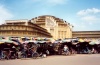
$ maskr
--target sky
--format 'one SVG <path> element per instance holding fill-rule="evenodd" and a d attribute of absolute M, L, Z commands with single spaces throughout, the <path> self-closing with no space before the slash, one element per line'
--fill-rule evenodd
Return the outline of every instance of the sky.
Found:
<path fill-rule="evenodd" d="M 5 20 L 12 20 L 27 19 L 29 20 L 35 17 L 37 17 L 43 15 L 50 15 L 55 16 L 62 19 L 66 21 L 72 25 L 74 26 L 73 29 L 75 31 L 95 31 L 100 30 L 100 3 L 99 5 L 100 1 L 100 0 L 0 0 L 0 24 L 6 23 L 5 22 Z"/>

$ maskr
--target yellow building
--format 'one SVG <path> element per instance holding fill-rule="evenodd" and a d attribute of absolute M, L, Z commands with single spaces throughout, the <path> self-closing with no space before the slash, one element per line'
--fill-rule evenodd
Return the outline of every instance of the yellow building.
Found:
<path fill-rule="evenodd" d="M 50 33 L 52 34 L 50 35 L 52 35 L 54 39 L 61 39 L 68 38 L 72 38 L 72 25 L 69 25 L 71 24 L 67 22 L 62 19 L 58 18 L 54 16 L 46 15 L 37 17 L 31 19 L 31 23 L 32 22 L 44 28 Z"/>
<path fill-rule="evenodd" d="M 15 37 L 13 36 L 17 37 L 15 36 L 20 37 L 24 37 L 22 36 L 27 37 L 50 37 L 51 38 L 52 37 L 50 33 L 47 32 L 47 30 L 35 24 L 28 20 L 6 20 L 6 23 L 5 23 L 1 25 L 0 26 L 0 36 Z"/>
<path fill-rule="evenodd" d="M 73 34 L 73 38 L 74 38 L 87 39 L 100 39 L 100 31 L 73 31 L 72 36 Z"/>
<path fill-rule="evenodd" d="M 15 37 L 13 36 L 17 37 L 15 36 L 20 37 L 45 37 L 57 39 L 72 38 L 79 38 L 83 39 L 87 38 L 92 39 L 96 39 L 100 38 L 100 31 L 73 31 L 72 33 L 72 26 L 71 24 L 67 22 L 62 19 L 58 18 L 54 16 L 46 15 L 42 15 L 44 16 L 40 16 L 30 19 L 32 20 L 6 20 L 6 22 L 4 24 L 0 25 L 0 36 L 2 36 Z"/>

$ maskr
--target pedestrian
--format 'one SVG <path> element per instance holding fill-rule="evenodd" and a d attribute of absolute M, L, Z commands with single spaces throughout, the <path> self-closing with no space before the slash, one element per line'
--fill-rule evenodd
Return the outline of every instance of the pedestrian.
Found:
<path fill-rule="evenodd" d="M 0 61 L 3 57 L 3 52 L 4 51 L 0 50 Z"/>
<path fill-rule="evenodd" d="M 65 44 L 63 49 L 65 53 L 66 52 L 68 51 L 68 46 L 66 45 Z"/>

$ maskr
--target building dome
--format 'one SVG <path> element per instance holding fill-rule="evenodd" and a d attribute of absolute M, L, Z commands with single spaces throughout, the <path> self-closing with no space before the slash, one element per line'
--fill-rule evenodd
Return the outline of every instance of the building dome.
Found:
<path fill-rule="evenodd" d="M 47 29 L 48 32 L 51 33 L 51 34 L 55 40 L 56 39 L 61 38 L 61 39 L 66 38 L 71 38 L 72 36 L 72 32 L 71 28 L 72 30 L 70 23 L 69 24 L 66 20 L 65 22 L 64 20 L 54 16 L 50 15 L 42 15 L 44 16 L 39 16 L 31 19 L 31 23 L 32 22 L 46 29 Z M 60 34 L 60 35 L 59 36 L 59 34 Z"/>
<path fill-rule="evenodd" d="M 55 16 L 49 15 L 41 15 L 43 16 L 39 16 L 31 19 L 32 20 L 36 20 L 36 22 L 45 22 L 46 17 L 51 18 L 55 20 L 56 20 L 56 22 L 64 23 L 68 23 L 69 22 L 65 21 L 64 20 L 59 18 Z"/>

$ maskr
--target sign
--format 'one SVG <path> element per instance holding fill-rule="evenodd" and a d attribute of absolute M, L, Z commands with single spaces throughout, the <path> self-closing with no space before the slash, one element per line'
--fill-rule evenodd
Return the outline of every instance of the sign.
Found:
<path fill-rule="evenodd" d="M 46 20 L 46 26 L 49 27 L 55 27 L 56 23 L 53 18 L 52 20 L 50 17 L 47 17 Z"/>

